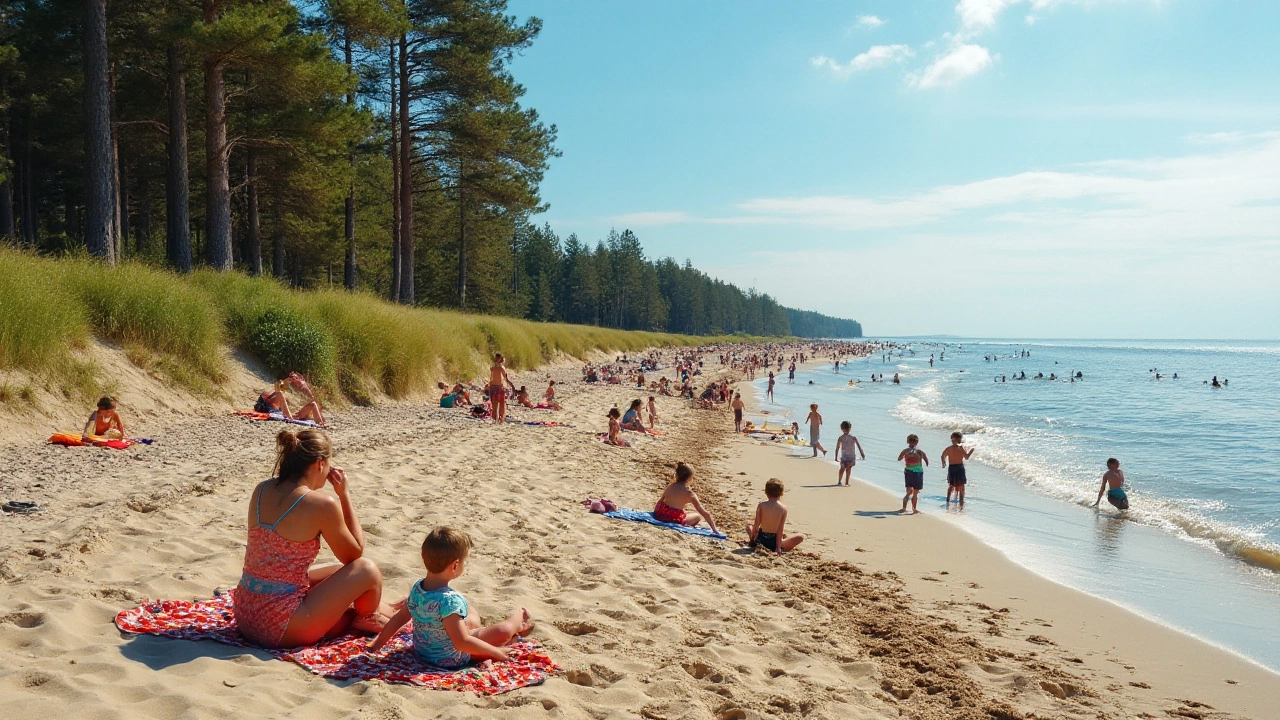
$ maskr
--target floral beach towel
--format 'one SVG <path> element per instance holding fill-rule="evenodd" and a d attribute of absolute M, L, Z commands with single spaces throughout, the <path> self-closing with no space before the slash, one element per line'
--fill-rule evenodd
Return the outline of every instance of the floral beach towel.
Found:
<path fill-rule="evenodd" d="M 236 629 L 230 593 L 207 600 L 192 602 L 172 600 L 148 601 L 135 608 L 120 612 L 115 619 L 116 627 L 125 632 L 188 640 L 211 640 L 234 646 L 258 648 L 278 658 L 298 664 L 315 674 L 326 678 L 367 680 L 375 678 L 388 682 L 412 685 L 438 690 L 470 691 L 480 695 L 496 695 L 523 687 L 542 684 L 549 675 L 560 673 L 560 667 L 531 640 L 520 640 L 508 647 L 510 660 L 502 662 L 491 661 L 457 670 L 447 670 L 433 666 L 420 659 L 412 647 L 412 623 L 408 624 L 377 654 L 366 651 L 372 638 L 350 634 L 311 646 L 288 649 L 261 648 L 245 640 Z"/>

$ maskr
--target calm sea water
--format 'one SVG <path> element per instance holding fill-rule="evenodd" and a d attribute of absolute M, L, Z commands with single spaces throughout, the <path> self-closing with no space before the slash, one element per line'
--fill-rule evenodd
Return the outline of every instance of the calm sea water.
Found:
<path fill-rule="evenodd" d="M 857 466 L 858 476 L 900 493 L 901 467 L 895 460 L 908 432 L 918 433 L 935 466 L 927 475 L 922 510 L 941 513 L 1022 564 L 1054 580 L 1106 598 L 1280 670 L 1280 404 L 1280 342 L 966 340 L 913 338 L 896 341 L 911 348 L 887 361 L 880 356 L 852 361 L 838 373 L 818 367 L 798 375 L 796 385 L 779 384 L 777 400 L 801 420 L 809 402 L 818 402 L 826 421 L 824 439 L 829 448 L 841 420 L 850 420 L 869 457 Z M 968 502 L 963 510 L 945 507 L 945 480 L 936 462 L 952 430 L 964 431 L 966 445 L 978 448 L 969 464 Z M 1127 480 L 1132 510 L 1121 516 L 1103 501 L 1101 511 L 1092 509 L 1107 457 L 1120 458 Z M 899 372 L 901 386 L 868 382 L 873 372 L 890 378 Z M 1217 390 L 1204 383 L 1216 375 L 1230 384 Z M 1065 381 L 1078 371 L 1082 379 Z"/>

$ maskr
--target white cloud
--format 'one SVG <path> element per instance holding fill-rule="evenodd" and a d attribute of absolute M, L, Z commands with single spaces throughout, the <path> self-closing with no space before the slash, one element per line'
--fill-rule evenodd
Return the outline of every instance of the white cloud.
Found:
<path fill-rule="evenodd" d="M 1025 18 L 1026 24 L 1034 24 L 1039 18 L 1035 13 L 1050 10 L 1061 5 L 1096 5 L 1108 3 L 1127 2 L 1132 0 L 959 0 L 955 9 L 964 31 L 971 35 L 995 25 L 1003 12 L 1009 8 L 1018 5 L 1029 5 L 1031 12 Z"/>
<path fill-rule="evenodd" d="M 1180 241 L 1209 242 L 1229 238 L 1268 243 L 1280 250 L 1275 228 L 1280 226 L 1280 133 L 1264 133 L 1251 136 L 1229 134 L 1221 152 L 1162 159 L 1104 161 L 1080 166 L 1068 171 L 1034 171 L 937 188 L 906 197 L 821 196 L 797 198 L 759 198 L 739 204 L 742 215 L 712 221 L 727 223 L 812 225 L 844 231 L 915 227 L 946 220 L 949 231 L 963 234 L 958 216 L 971 214 L 980 235 L 1011 226 L 1031 228 L 1038 238 L 1057 237 L 1076 246 L 1106 247 L 1121 241 L 1169 251 L 1168 243 Z"/>
<path fill-rule="evenodd" d="M 886 22 L 882 19 L 873 15 L 863 15 L 858 17 L 857 21 L 857 25 L 864 28 L 873 29 L 881 27 Z"/>
<path fill-rule="evenodd" d="M 811 59 L 811 63 L 816 67 L 828 69 L 839 75 L 846 75 L 871 69 L 902 61 L 913 56 L 914 52 L 909 46 L 902 44 L 893 45 L 877 45 L 856 56 L 847 63 L 842 64 L 827 56 L 819 56 Z"/>
<path fill-rule="evenodd" d="M 908 76 L 908 84 L 917 89 L 928 89 L 951 86 L 964 79 L 981 72 L 993 64 L 993 57 L 986 48 L 975 44 L 962 44 L 955 47 L 946 54 L 938 57 L 920 73 L 914 73 Z"/>

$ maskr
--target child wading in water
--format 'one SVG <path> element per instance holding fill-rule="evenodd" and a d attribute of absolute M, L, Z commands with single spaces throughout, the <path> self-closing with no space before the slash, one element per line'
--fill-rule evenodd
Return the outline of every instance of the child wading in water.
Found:
<path fill-rule="evenodd" d="M 813 457 L 817 457 L 818 451 L 821 451 L 825 457 L 827 452 L 822 446 L 819 441 L 820 429 L 822 422 L 822 417 L 818 412 L 818 406 L 816 403 L 810 405 L 811 412 L 807 416 L 806 421 L 810 426 L 810 443 L 813 449 Z"/>
<path fill-rule="evenodd" d="M 1129 503 L 1124 488 L 1125 480 L 1124 473 L 1120 469 L 1120 462 L 1114 458 L 1109 458 L 1107 462 L 1108 471 L 1103 475 L 1098 497 L 1092 507 L 1098 506 L 1105 491 L 1109 503 L 1123 512 L 1129 509 Z"/>
<path fill-rule="evenodd" d="M 840 426 L 843 434 L 837 439 L 835 448 L 840 465 L 838 470 L 837 485 L 841 484 L 842 479 L 845 486 L 849 485 L 852 469 L 856 462 L 855 451 L 860 454 L 865 462 L 865 455 L 856 437 L 850 434 L 851 423 L 847 421 L 842 421 Z"/>
<path fill-rule="evenodd" d="M 692 527 L 698 525 L 704 517 L 711 532 L 719 533 L 710 514 L 701 506 L 698 498 L 688 487 L 688 482 L 693 478 L 693 469 L 682 462 L 678 462 L 675 469 L 676 479 L 663 492 L 656 504 L 652 515 L 661 522 L 673 523 Z M 696 512 L 686 514 L 685 507 L 691 503 Z"/>
<path fill-rule="evenodd" d="M 123 439 L 125 435 L 125 429 L 122 421 L 116 411 L 116 400 L 109 396 L 103 396 L 97 403 L 97 409 L 89 417 L 82 433 L 82 440 L 87 441 L 89 434 L 114 439 Z"/>
<path fill-rule="evenodd" d="M 908 501 L 910 501 L 913 513 L 918 513 L 917 505 L 918 495 L 923 488 L 923 469 L 930 463 L 925 453 L 917 448 L 918 438 L 914 433 L 907 436 L 908 447 L 901 452 L 897 460 L 905 461 L 904 475 L 906 491 L 903 501 L 901 512 L 906 512 Z"/>
<path fill-rule="evenodd" d="M 786 536 L 784 530 L 787 514 L 787 507 L 779 502 L 785 490 L 783 482 L 776 478 L 770 478 L 765 485 L 765 493 L 768 500 L 760 503 L 757 507 L 753 523 L 747 526 L 748 543 L 753 548 L 759 545 L 780 555 L 784 551 L 792 550 L 806 538 L 801 534 Z"/>
<path fill-rule="evenodd" d="M 413 619 L 413 646 L 418 655 L 431 664 L 450 669 L 485 660 L 507 660 L 507 652 L 504 648 L 521 635 L 529 633 L 533 625 L 525 608 L 519 608 L 503 622 L 482 628 L 480 614 L 470 612 L 467 601 L 461 594 L 449 587 L 449 583 L 462 575 L 472 545 L 468 534 L 446 527 L 439 527 L 428 533 L 420 551 L 427 571 L 426 577 L 414 584 L 405 604 L 390 620 L 369 647 L 371 653 L 380 650 L 408 620 Z"/>
<path fill-rule="evenodd" d="M 952 433 L 950 437 L 952 442 L 941 454 L 942 467 L 947 470 L 947 479 L 948 485 L 946 502 L 950 503 L 953 491 L 957 496 L 957 501 L 963 506 L 967 481 L 964 462 L 972 456 L 974 449 L 967 450 L 961 445 L 963 438 L 962 434 L 957 431 Z"/>

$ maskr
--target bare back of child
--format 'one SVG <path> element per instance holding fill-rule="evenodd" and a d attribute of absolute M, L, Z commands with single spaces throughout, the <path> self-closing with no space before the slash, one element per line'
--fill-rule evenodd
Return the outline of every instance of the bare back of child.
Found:
<path fill-rule="evenodd" d="M 783 482 L 776 478 L 771 478 L 765 485 L 767 500 L 758 504 L 753 523 L 747 526 L 747 534 L 748 542 L 751 547 L 761 546 L 780 555 L 784 551 L 792 550 L 806 539 L 804 535 L 785 535 L 785 525 L 789 509 L 779 501 L 785 490 Z"/>

